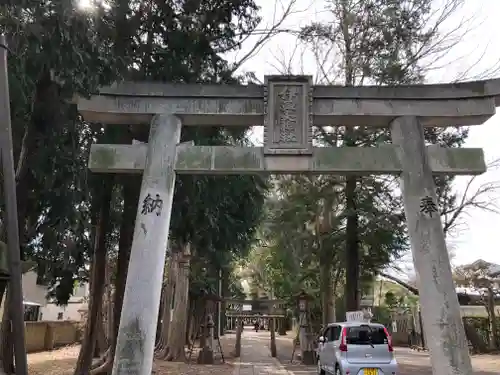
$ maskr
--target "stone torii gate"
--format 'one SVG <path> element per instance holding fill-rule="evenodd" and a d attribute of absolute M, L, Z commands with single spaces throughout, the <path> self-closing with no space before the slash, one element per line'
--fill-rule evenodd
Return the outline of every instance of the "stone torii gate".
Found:
<path fill-rule="evenodd" d="M 248 318 L 253 319 L 258 318 L 268 320 L 268 328 L 270 332 L 270 349 L 272 358 L 277 356 L 276 341 L 276 319 L 282 320 L 286 317 L 284 308 L 285 304 L 285 300 L 269 299 L 243 300 L 233 299 L 225 299 L 226 307 L 226 317 L 232 318 L 236 318 L 236 333 L 235 356 L 239 358 L 241 351 L 241 337 L 243 329 L 242 319 Z M 253 305 L 257 304 L 264 309 L 257 310 L 243 311 L 243 305 Z"/>
<path fill-rule="evenodd" d="M 213 174 L 306 173 L 346 175 L 391 174 L 400 176 L 415 268 L 419 276 L 419 286 L 425 333 L 431 354 L 433 373 L 437 375 L 473 374 L 436 200 L 435 187 L 432 174 L 480 174 L 486 170 L 482 149 L 448 149 L 425 145 L 422 128 L 482 124 L 495 113 L 495 107 L 500 105 L 500 79 L 457 84 L 377 87 L 312 86 L 310 76 L 268 76 L 264 85 L 188 85 L 125 83 L 102 89 L 99 95 L 77 101 L 79 110 L 86 121 L 113 124 L 151 126 L 148 144 L 120 145 L 93 144 L 88 167 L 94 172 L 111 173 L 143 173 L 143 177 L 113 371 L 113 375 L 151 375 L 155 332 L 175 180 L 175 174 Z M 264 147 L 240 147 L 179 145 L 181 126 L 251 126 L 264 124 Z M 312 144 L 312 125 L 317 126 L 345 126 L 390 127 L 393 144 L 367 148 L 334 147 L 315 148 Z"/>

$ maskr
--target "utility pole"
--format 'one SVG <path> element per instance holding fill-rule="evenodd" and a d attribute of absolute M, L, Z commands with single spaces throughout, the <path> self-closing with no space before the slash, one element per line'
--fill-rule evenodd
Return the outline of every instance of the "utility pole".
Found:
<path fill-rule="evenodd" d="M 10 280 L 8 288 L 9 316 L 12 322 L 12 332 L 13 330 L 16 375 L 27 375 L 27 361 L 25 345 L 25 333 L 22 282 L 22 266 L 20 256 L 19 234 L 15 177 L 14 166 L 12 132 L 11 127 L 9 91 L 7 67 L 7 56 L 8 50 L 5 35 L 0 34 L 0 142 L 3 176 L 3 186 L 6 211 L 5 219 L 7 230 L 8 262 L 10 270 Z"/>

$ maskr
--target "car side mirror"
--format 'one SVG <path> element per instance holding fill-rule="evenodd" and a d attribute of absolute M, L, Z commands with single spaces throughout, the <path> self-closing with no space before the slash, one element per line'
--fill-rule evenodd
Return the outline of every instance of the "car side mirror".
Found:
<path fill-rule="evenodd" d="M 320 336 L 318 340 L 320 344 L 321 343 L 324 343 L 325 341 L 325 337 L 324 336 Z"/>

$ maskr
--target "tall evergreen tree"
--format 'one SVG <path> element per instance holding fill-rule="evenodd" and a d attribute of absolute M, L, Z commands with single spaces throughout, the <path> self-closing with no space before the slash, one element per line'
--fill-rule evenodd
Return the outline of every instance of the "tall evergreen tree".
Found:
<path fill-rule="evenodd" d="M 93 259 L 92 249 L 95 241 L 105 259 L 119 243 L 129 250 L 130 240 L 124 242 L 119 229 L 130 228 L 130 214 L 127 227 L 119 224 L 125 220 L 120 211 L 137 204 L 133 200 L 123 205 L 123 194 L 130 190 L 123 180 L 89 174 L 86 166 L 90 144 L 96 141 L 108 143 L 147 139 L 147 129 L 113 127 L 87 123 L 79 117 L 71 100 L 74 95 L 87 95 L 96 91 L 98 86 L 122 79 L 180 82 L 235 82 L 231 69 L 219 54 L 239 47 L 240 43 L 258 24 L 257 7 L 252 0 L 228 1 L 224 0 L 202 1 L 152 0 L 138 4 L 127 0 L 118 0 L 84 13 L 72 0 L 46 1 L 25 0 L 0 6 L 0 16 L 4 30 L 9 36 L 10 55 L 9 64 L 15 149 L 17 163 L 19 211 L 24 257 L 37 260 L 40 279 L 56 287 L 54 291 L 59 301 L 64 303 L 72 292 L 74 281 L 88 279 L 88 264 Z M 178 179 L 174 202 L 171 235 L 174 240 L 191 242 L 198 256 L 226 265 L 232 258 L 232 254 L 244 252 L 258 223 L 266 185 L 263 179 L 246 176 L 220 177 L 185 176 Z M 182 140 L 193 140 L 198 144 L 223 144 L 244 142 L 246 128 L 230 132 L 215 127 L 200 129 L 184 129 Z M 95 231 L 107 206 L 112 207 L 105 221 L 109 224 L 106 230 Z M 8 371 L 12 370 L 11 354 L 4 355 L 4 365 Z M 79 371 L 87 372 L 88 368 L 80 366 Z M 112 188 L 118 182 L 123 188 Z"/>

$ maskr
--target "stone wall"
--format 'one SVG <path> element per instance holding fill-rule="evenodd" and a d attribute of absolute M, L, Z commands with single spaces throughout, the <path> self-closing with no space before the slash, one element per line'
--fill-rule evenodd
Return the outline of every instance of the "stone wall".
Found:
<path fill-rule="evenodd" d="M 79 341 L 79 331 L 76 322 L 68 321 L 40 321 L 38 322 L 25 322 L 26 348 L 28 353 L 51 350 L 63 346 L 74 344 Z"/>

